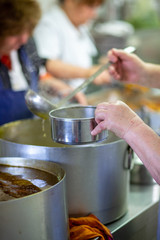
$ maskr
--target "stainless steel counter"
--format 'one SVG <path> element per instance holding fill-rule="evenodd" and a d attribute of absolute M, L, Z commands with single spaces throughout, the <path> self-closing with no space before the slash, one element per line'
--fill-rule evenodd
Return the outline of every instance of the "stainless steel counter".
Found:
<path fill-rule="evenodd" d="M 152 184 L 154 185 L 131 185 L 130 188 L 129 201 L 128 212 L 120 219 L 110 224 L 105 225 L 110 229 L 110 230 L 114 238 L 114 240 L 156 240 L 157 231 L 158 217 L 158 209 L 160 193 L 160 187 L 156 184 Z"/>

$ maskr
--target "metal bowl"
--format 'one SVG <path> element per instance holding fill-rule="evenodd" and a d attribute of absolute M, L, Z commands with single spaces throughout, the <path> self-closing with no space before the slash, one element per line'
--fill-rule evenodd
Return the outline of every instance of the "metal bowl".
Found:
<path fill-rule="evenodd" d="M 72 107 L 67 107 L 54 110 L 53 110 L 49 113 L 51 121 L 52 131 L 52 137 L 53 141 L 64 144 L 76 145 L 77 144 L 86 144 L 105 140 L 106 139 L 108 135 L 108 131 L 106 130 L 102 131 L 101 133 L 96 136 L 91 136 L 91 132 L 95 127 L 97 124 L 95 120 L 94 115 L 96 107 L 92 106 L 74 106 Z"/>

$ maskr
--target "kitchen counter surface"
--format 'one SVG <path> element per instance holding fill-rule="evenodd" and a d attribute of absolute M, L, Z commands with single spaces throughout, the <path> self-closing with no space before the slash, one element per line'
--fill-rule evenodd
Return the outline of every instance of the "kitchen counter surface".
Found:
<path fill-rule="evenodd" d="M 154 185 L 130 185 L 130 191 L 129 198 L 128 211 L 123 217 L 116 221 L 110 224 L 105 225 L 110 229 L 110 230 L 114 238 L 114 240 L 150 240 L 156 240 L 157 225 L 158 219 L 158 209 L 160 193 L 160 189 L 158 185 L 156 184 L 152 184 Z"/>

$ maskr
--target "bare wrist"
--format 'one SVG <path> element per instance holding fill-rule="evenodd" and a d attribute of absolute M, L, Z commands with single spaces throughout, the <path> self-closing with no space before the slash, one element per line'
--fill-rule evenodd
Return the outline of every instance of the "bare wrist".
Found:
<path fill-rule="evenodd" d="M 133 133 L 138 133 L 139 130 L 143 124 L 145 124 L 142 120 L 141 118 L 136 115 L 130 122 L 129 126 L 126 130 L 124 135 L 123 138 L 126 142 L 129 142 L 131 137 L 132 137 Z"/>

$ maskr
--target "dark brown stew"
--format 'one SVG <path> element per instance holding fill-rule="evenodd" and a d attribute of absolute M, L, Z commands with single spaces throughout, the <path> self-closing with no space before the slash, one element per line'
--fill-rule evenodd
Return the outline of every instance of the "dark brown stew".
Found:
<path fill-rule="evenodd" d="M 0 165 L 0 201 L 8 200 L 11 199 L 15 198 L 19 198 L 30 195 L 36 193 L 37 193 L 55 184 L 58 182 L 58 178 L 54 175 L 43 171 L 31 168 L 23 167 L 12 167 L 8 166 Z"/>

